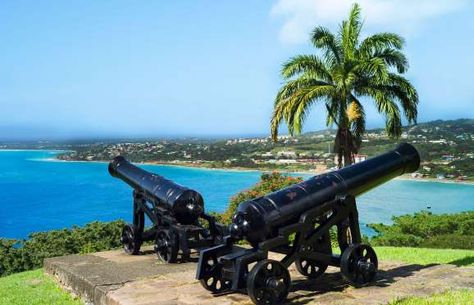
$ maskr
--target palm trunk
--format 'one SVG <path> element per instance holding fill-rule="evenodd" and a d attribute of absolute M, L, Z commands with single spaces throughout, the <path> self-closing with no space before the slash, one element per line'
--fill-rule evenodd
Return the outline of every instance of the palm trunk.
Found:
<path fill-rule="evenodd" d="M 342 168 L 343 166 L 347 166 L 351 165 L 354 161 L 353 157 L 352 140 L 352 136 L 350 130 L 347 128 L 343 128 L 339 127 L 337 133 L 335 141 L 335 151 L 338 157 L 338 165 L 337 163 L 338 168 Z"/>

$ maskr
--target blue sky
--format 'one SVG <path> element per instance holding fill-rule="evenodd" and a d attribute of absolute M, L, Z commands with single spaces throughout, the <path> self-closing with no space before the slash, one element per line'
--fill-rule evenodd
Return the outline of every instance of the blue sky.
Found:
<path fill-rule="evenodd" d="M 274 96 L 282 82 L 278 74 L 282 63 L 294 54 L 314 52 L 308 42 L 308 33 L 314 25 L 324 25 L 332 29 L 346 16 L 351 1 L 337 0 L 278 0 L 274 1 L 1 1 L 0 6 L 0 139 L 29 138 L 47 139 L 116 136 L 250 135 L 267 134 Z M 474 93 L 473 87 L 474 55 L 474 2 L 461 0 L 361 0 L 367 34 L 382 31 L 392 31 L 402 34 L 407 42 L 405 50 L 411 66 L 407 76 L 416 86 L 420 95 L 419 121 L 473 117 Z M 315 107 L 306 124 L 306 131 L 325 128 L 323 107 Z M 383 126 L 383 118 L 368 104 L 368 127 Z"/>

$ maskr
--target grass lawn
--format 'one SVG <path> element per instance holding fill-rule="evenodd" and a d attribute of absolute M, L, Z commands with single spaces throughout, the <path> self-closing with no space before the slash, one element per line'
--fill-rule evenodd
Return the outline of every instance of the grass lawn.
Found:
<path fill-rule="evenodd" d="M 386 260 L 399 261 L 411 264 L 418 264 L 422 265 L 435 264 L 453 264 L 459 266 L 474 266 L 474 250 L 443 249 L 410 248 L 406 247 L 375 247 L 375 251 L 380 261 Z"/>
<path fill-rule="evenodd" d="M 448 291 L 444 293 L 434 295 L 427 298 L 413 297 L 403 299 L 394 301 L 388 305 L 461 305 L 474 304 L 474 290 L 458 290 L 456 291 Z"/>
<path fill-rule="evenodd" d="M 19 273 L 4 277 L 0 277 L 0 305 L 24 305 L 28 304 L 35 305 L 80 305 L 84 304 L 80 300 L 72 298 L 69 294 L 62 290 L 51 278 L 44 274 L 43 269 L 38 269 L 36 270 Z"/>

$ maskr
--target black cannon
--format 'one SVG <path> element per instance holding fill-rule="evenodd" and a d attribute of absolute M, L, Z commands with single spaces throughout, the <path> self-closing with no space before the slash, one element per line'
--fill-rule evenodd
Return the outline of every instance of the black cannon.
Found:
<path fill-rule="evenodd" d="M 189 259 L 192 249 L 200 250 L 207 247 L 213 246 L 221 242 L 226 231 L 225 227 L 215 222 L 214 218 L 204 213 L 204 202 L 202 197 L 198 192 L 175 183 L 161 176 L 146 171 L 130 163 L 120 156 L 113 159 L 110 163 L 108 169 L 111 175 L 121 179 L 133 188 L 133 224 L 128 224 L 123 228 L 121 241 L 126 252 L 134 255 L 139 253 L 142 242 L 155 240 L 155 250 L 160 258 L 164 261 L 170 263 L 176 262 L 180 254 L 183 261 Z M 145 214 L 152 221 L 151 229 L 145 230 Z M 202 224 L 200 220 L 207 222 L 207 228 Z"/>
<path fill-rule="evenodd" d="M 330 265 L 339 267 L 344 278 L 356 286 L 366 284 L 374 279 L 378 266 L 377 256 L 370 246 L 361 243 L 361 239 L 355 197 L 397 176 L 417 170 L 420 163 L 419 154 L 413 146 L 405 143 L 400 145 L 394 150 L 368 160 L 331 172 L 313 177 L 305 181 L 267 195 L 240 203 L 233 217 L 229 230 L 230 234 L 224 238 L 224 243 L 205 250 L 201 252 L 196 276 L 204 287 L 214 293 L 222 293 L 230 291 L 246 291 L 255 304 L 277 304 L 284 301 L 289 291 L 291 280 L 287 268 L 293 263 L 301 274 L 312 279 L 320 277 Z M 337 242 L 342 255 L 333 254 L 330 233 L 333 226 L 337 230 Z M 281 261 L 268 259 L 268 251 L 284 254 Z M 250 243 L 251 248 L 240 247 L 234 244 L 243 239 Z"/>

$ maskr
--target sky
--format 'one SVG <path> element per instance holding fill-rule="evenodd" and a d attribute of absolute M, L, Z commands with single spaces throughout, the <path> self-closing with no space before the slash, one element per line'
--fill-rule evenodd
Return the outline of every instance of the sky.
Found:
<path fill-rule="evenodd" d="M 283 82 L 279 74 L 282 63 L 296 54 L 308 54 L 317 52 L 309 43 L 309 33 L 314 26 L 322 25 L 336 31 L 339 22 L 346 17 L 353 1 L 336 0 L 213 1 L 10 1 L 0 1 L 0 139 L 69 139 L 95 137 L 227 136 L 248 135 L 267 135 L 275 94 Z M 474 55 L 474 0 L 361 0 L 364 29 L 363 36 L 383 31 L 397 32 L 406 38 L 405 52 L 410 62 L 410 68 L 406 76 L 416 87 L 420 95 L 419 122 L 440 119 L 472 118 L 474 102 Z M 304 131 L 325 129 L 325 114 L 322 106 L 316 106 L 308 117 Z M 383 126 L 384 120 L 367 100 L 367 124 L 369 128 Z"/>

